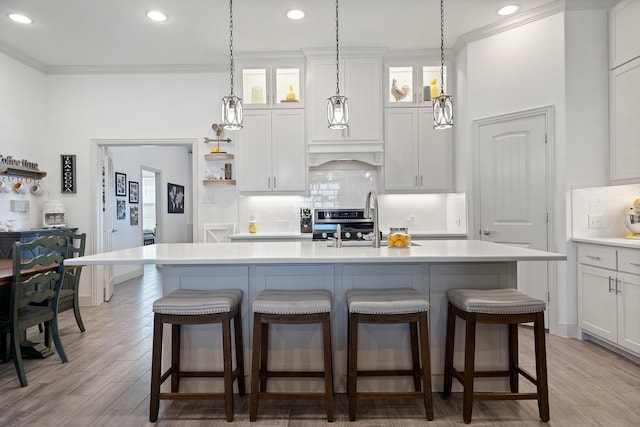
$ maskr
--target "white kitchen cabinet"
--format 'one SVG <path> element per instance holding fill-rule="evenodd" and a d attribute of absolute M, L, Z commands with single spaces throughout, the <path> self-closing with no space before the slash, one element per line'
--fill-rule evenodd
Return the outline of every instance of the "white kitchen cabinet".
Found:
<path fill-rule="evenodd" d="M 377 53 L 371 54 L 356 55 L 340 54 L 340 94 L 348 98 L 349 108 L 349 127 L 344 130 L 329 129 L 327 119 L 327 99 L 336 94 L 336 69 L 335 54 L 325 54 L 319 55 L 308 55 L 308 91 L 309 133 L 310 143 L 359 142 L 382 142 L 382 128 L 381 113 L 382 108 L 381 91 L 381 55 Z"/>
<path fill-rule="evenodd" d="M 438 96 L 440 92 L 440 67 L 438 58 L 437 65 L 428 65 L 420 63 L 415 63 L 411 61 L 394 61 L 385 63 L 385 84 L 383 89 L 384 107 L 390 107 L 427 106 L 432 106 L 431 85 L 432 78 L 436 80 L 436 85 Z M 447 68 L 445 64 L 444 71 L 445 93 L 449 93 L 449 89 L 447 86 Z"/>
<path fill-rule="evenodd" d="M 433 130 L 432 107 L 406 108 L 385 108 L 385 150 L 384 173 L 384 187 L 386 191 L 405 191 L 438 192 L 452 191 L 453 177 L 452 133 L 450 129 L 442 130 Z"/>
<path fill-rule="evenodd" d="M 298 109 L 266 109 L 264 110 L 246 110 L 244 116 L 244 127 L 238 137 L 238 187 L 241 192 L 304 192 L 306 188 L 306 179 L 304 110 Z"/>
<path fill-rule="evenodd" d="M 238 92 L 243 100 L 243 106 L 247 109 L 282 108 L 304 108 L 304 63 L 300 61 L 281 62 L 265 65 L 265 61 L 254 60 L 252 61 L 238 62 L 238 79 L 239 88 Z"/>
<path fill-rule="evenodd" d="M 630 352 L 640 355 L 640 314 L 638 310 L 640 306 L 640 250 L 589 244 L 578 244 L 578 321 L 582 332 L 601 339 Z"/>
<path fill-rule="evenodd" d="M 610 72 L 610 180 L 622 183 L 640 182 L 640 119 L 640 101 L 640 57 L 617 68 Z"/>
<path fill-rule="evenodd" d="M 613 69 L 635 58 L 640 57 L 640 30 L 640 0 L 623 0 L 610 9 L 609 14 L 609 40 L 610 68 Z"/>

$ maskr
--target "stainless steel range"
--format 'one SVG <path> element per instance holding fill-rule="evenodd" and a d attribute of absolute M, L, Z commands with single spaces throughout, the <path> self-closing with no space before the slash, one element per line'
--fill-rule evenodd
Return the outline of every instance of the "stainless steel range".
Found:
<path fill-rule="evenodd" d="M 364 209 L 314 209 L 313 241 L 319 241 L 337 237 L 336 232 L 337 226 L 340 225 L 342 240 L 365 240 L 364 236 L 373 232 L 373 223 L 371 218 L 365 218 L 364 213 Z"/>

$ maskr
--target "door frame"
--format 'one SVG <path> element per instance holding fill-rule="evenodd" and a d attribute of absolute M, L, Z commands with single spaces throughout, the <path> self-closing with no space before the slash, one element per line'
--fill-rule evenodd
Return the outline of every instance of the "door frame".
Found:
<path fill-rule="evenodd" d="M 478 240 L 480 229 L 480 168 L 479 154 L 480 150 L 480 130 L 482 126 L 490 125 L 520 119 L 524 119 L 539 116 L 544 116 L 546 127 L 545 159 L 546 165 L 545 169 L 546 175 L 546 201 L 548 214 L 547 227 L 547 251 L 556 252 L 555 227 L 556 201 L 555 174 L 555 138 L 554 105 L 547 106 L 473 120 L 472 125 L 472 184 L 468 187 L 472 189 L 469 220 L 469 238 Z M 548 328 L 551 334 L 557 334 L 558 319 L 557 262 L 547 262 L 547 276 L 549 288 L 549 297 L 547 301 L 549 320 Z"/>
<path fill-rule="evenodd" d="M 124 147 L 129 146 L 133 147 L 146 146 L 189 146 L 192 153 L 198 153 L 197 146 L 198 138 L 144 139 L 90 139 L 90 165 L 94 166 L 91 176 L 91 199 L 93 203 L 94 210 L 92 214 L 92 232 L 95 237 L 92 250 L 94 254 L 100 253 L 103 246 L 103 236 L 101 225 L 103 220 L 102 203 L 102 174 L 101 163 L 102 159 L 101 148 L 107 146 Z M 191 174 L 192 186 L 192 233 L 195 237 L 199 221 L 197 205 L 200 189 L 197 184 L 198 156 L 192 155 Z M 92 268 L 91 304 L 95 306 L 100 305 L 104 302 L 103 291 L 105 278 L 103 268 Z M 114 177 L 107 177 L 108 180 Z"/>

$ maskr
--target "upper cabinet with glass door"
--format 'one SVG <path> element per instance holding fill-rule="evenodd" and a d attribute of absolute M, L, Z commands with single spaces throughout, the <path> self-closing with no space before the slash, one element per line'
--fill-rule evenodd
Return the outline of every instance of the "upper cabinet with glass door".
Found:
<path fill-rule="evenodd" d="M 386 107 L 432 106 L 432 97 L 438 97 L 440 93 L 440 65 L 416 65 L 409 62 L 390 62 L 385 64 L 385 89 L 383 94 L 385 106 Z M 449 89 L 447 86 L 447 68 L 445 65 L 444 72 L 445 93 L 449 93 Z"/>
<path fill-rule="evenodd" d="M 248 109 L 263 108 L 304 108 L 304 63 L 293 63 L 265 65 L 254 65 L 254 63 L 242 63 L 238 62 L 238 78 L 240 86 L 239 92 L 243 100 L 244 107 Z"/>

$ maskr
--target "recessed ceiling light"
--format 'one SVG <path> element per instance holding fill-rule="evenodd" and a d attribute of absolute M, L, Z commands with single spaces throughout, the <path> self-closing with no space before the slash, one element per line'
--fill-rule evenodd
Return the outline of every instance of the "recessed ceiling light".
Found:
<path fill-rule="evenodd" d="M 166 15 L 162 12 L 154 10 L 152 10 L 146 13 L 147 17 L 152 20 L 158 22 L 163 22 L 167 20 L 167 15 Z"/>
<path fill-rule="evenodd" d="M 498 10 L 498 14 L 503 16 L 510 15 L 514 13 L 519 9 L 519 5 L 511 4 L 513 5 L 508 5 L 504 6 Z"/>
<path fill-rule="evenodd" d="M 12 21 L 23 24 L 30 24 L 33 22 L 32 19 L 27 16 L 20 14 L 16 13 L 12 13 L 7 16 L 12 20 Z"/>
<path fill-rule="evenodd" d="M 300 19 L 304 18 L 305 14 L 302 10 L 292 9 L 294 10 L 289 10 L 286 15 L 287 15 L 288 18 L 292 20 L 302 20 Z"/>

